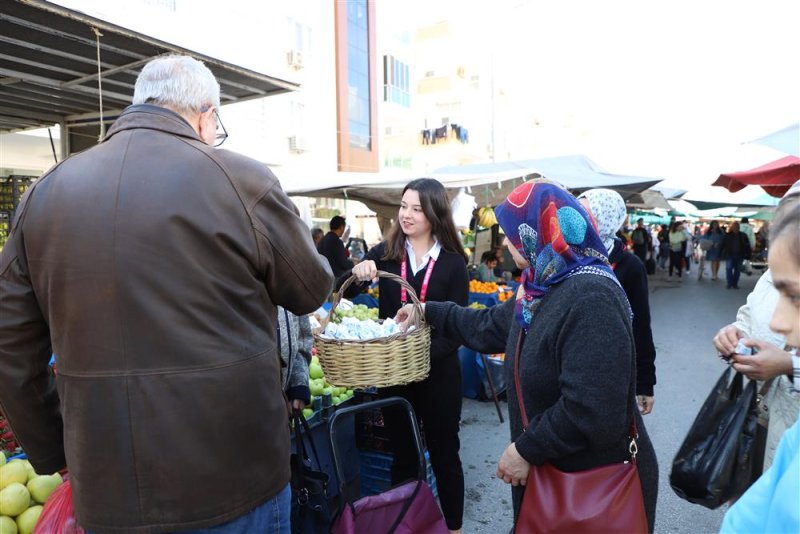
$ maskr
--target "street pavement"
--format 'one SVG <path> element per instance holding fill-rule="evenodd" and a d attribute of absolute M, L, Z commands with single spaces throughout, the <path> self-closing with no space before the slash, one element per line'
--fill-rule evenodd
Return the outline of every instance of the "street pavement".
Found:
<path fill-rule="evenodd" d="M 650 302 L 654 339 L 657 351 L 657 380 L 654 411 L 644 419 L 659 460 L 659 492 L 655 533 L 660 534 L 701 534 L 718 532 L 726 506 L 713 511 L 678 498 L 669 486 L 669 474 L 674 456 L 700 407 L 724 368 L 710 341 L 720 327 L 733 321 L 738 307 L 744 303 L 760 274 L 742 275 L 738 290 L 726 290 L 722 265 L 720 280 L 712 282 L 707 274 L 698 282 L 697 266 L 693 265 L 693 271 L 680 282 L 660 272 L 650 277 Z M 461 454 L 465 475 L 466 498 L 464 517 L 464 532 L 506 534 L 512 527 L 511 495 L 509 486 L 494 477 L 497 461 L 509 440 L 506 402 L 501 403 L 506 423 L 500 423 L 493 403 L 464 399 L 461 433 Z"/>

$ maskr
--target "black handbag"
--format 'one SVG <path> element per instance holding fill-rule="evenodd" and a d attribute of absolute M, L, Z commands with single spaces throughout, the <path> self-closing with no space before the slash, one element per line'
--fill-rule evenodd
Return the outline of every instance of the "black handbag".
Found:
<path fill-rule="evenodd" d="M 329 480 L 329 475 L 321 470 L 321 466 L 308 423 L 299 410 L 295 410 L 291 418 L 294 428 L 296 453 L 292 454 L 290 459 L 291 467 L 291 490 L 292 494 L 291 511 L 291 530 L 293 534 L 314 534 L 330 531 L 331 517 L 327 493 L 327 487 Z M 305 438 L 307 438 L 317 466 L 316 471 L 313 467 L 305 445 Z"/>
<path fill-rule="evenodd" d="M 758 394 L 756 381 L 750 381 L 744 388 L 742 375 L 736 372 L 732 380 L 731 375 L 734 371 L 729 366 L 719 379 L 701 408 L 673 462 L 670 477 L 671 487 L 678 496 L 690 502 L 714 509 L 726 502 L 738 498 L 760 476 L 762 467 L 765 433 L 759 430 Z"/>

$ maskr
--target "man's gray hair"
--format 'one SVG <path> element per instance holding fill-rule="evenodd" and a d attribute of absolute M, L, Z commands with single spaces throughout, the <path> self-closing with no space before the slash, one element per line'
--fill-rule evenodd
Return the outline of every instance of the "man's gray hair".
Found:
<path fill-rule="evenodd" d="M 170 55 L 152 60 L 145 65 L 136 80 L 133 98 L 133 104 L 149 103 L 170 108 L 179 113 L 198 113 L 211 106 L 220 109 L 220 87 L 212 72 L 201 62 L 188 56 Z"/>

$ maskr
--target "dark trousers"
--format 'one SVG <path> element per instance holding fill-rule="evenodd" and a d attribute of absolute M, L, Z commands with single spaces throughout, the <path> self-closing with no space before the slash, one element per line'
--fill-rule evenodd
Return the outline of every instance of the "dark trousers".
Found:
<path fill-rule="evenodd" d="M 680 278 L 682 276 L 683 254 L 681 250 L 674 251 L 670 249 L 670 254 L 669 275 L 672 276 L 674 268 L 677 269 L 677 273 Z"/>
<path fill-rule="evenodd" d="M 738 284 L 741 272 L 743 260 L 742 258 L 730 258 L 726 260 L 726 283 L 728 288 L 735 287 L 733 288 L 738 288 Z"/>
<path fill-rule="evenodd" d="M 460 455 L 459 425 L 461 414 L 463 388 L 460 364 L 456 352 L 432 363 L 431 374 L 423 381 L 407 385 L 381 389 L 381 397 L 400 396 L 406 398 L 412 404 L 418 420 L 421 424 L 437 483 L 439 498 L 445 520 L 450 531 L 460 529 L 462 525 L 464 502 L 464 478 Z M 384 422 L 393 447 L 394 457 L 392 468 L 392 483 L 397 484 L 417 477 L 418 458 L 411 435 L 408 418 L 403 411 L 393 408 L 383 410 Z"/>
<path fill-rule="evenodd" d="M 641 259 L 644 264 L 647 258 L 647 252 L 648 248 L 647 244 L 643 244 L 639 245 L 634 243 L 633 248 L 634 254 Z"/>

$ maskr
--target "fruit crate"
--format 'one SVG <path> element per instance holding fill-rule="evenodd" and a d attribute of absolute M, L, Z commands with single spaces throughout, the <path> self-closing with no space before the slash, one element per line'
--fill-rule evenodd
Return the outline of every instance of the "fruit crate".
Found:
<path fill-rule="evenodd" d="M 359 455 L 360 465 L 359 472 L 361 496 L 377 495 L 386 491 L 391 488 L 391 467 L 394 457 L 390 454 L 379 452 L 360 450 Z M 426 468 L 426 480 L 433 493 L 434 497 L 438 497 L 438 491 L 436 479 L 431 466 L 428 450 L 424 452 Z"/>

